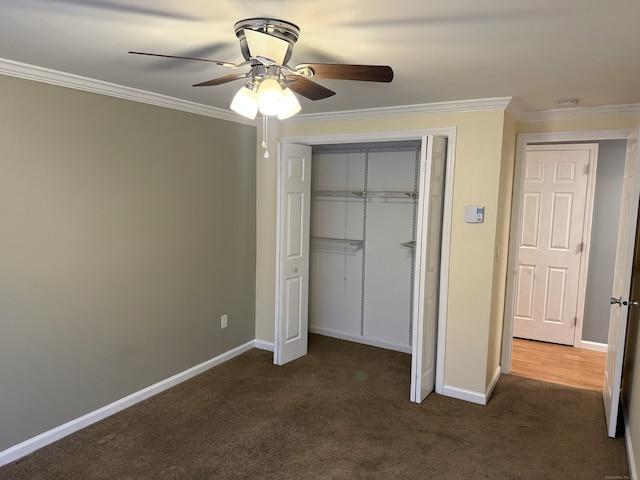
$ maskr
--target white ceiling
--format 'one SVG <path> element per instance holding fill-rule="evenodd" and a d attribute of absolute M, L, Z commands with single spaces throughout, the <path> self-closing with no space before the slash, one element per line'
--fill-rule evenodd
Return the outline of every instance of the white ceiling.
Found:
<path fill-rule="evenodd" d="M 306 62 L 329 62 L 391 65 L 396 73 L 392 84 L 329 80 L 316 81 L 338 93 L 333 97 L 315 102 L 301 98 L 302 114 L 512 96 L 523 110 L 544 110 L 558 108 L 558 99 L 578 97 L 583 107 L 640 103 L 640 0 L 199 0 L 0 0 L 0 58 L 122 85 L 216 107 L 227 109 L 234 92 L 242 85 L 240 81 L 221 86 L 195 88 L 190 85 L 234 72 L 226 68 L 203 62 L 162 59 L 127 54 L 131 50 L 214 59 L 238 63 L 243 61 L 233 27 L 237 20 L 260 16 L 285 19 L 299 25 L 301 32 L 289 65 Z"/>

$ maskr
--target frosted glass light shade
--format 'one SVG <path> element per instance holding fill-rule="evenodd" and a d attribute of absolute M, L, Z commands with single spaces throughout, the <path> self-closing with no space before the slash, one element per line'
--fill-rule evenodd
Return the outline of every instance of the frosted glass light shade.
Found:
<path fill-rule="evenodd" d="M 290 117 L 294 115 L 300 111 L 301 107 L 298 100 L 294 94 L 289 88 L 285 88 L 283 91 L 281 104 L 277 114 L 278 119 L 282 120 Z"/>
<path fill-rule="evenodd" d="M 258 94 L 245 86 L 243 86 L 234 97 L 230 106 L 231 110 L 232 110 L 245 117 L 251 119 L 255 119 L 258 109 Z"/>
<path fill-rule="evenodd" d="M 278 82 L 268 77 L 267 79 L 263 80 L 258 89 L 258 106 L 259 110 L 263 115 L 272 116 L 276 115 L 278 113 L 283 97 L 282 90 Z"/>

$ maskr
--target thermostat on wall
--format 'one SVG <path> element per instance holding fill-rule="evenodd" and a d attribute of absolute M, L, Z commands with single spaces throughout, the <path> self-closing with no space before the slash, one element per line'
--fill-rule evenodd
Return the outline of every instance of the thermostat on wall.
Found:
<path fill-rule="evenodd" d="M 465 223 L 482 223 L 484 219 L 484 206 L 465 206 Z"/>

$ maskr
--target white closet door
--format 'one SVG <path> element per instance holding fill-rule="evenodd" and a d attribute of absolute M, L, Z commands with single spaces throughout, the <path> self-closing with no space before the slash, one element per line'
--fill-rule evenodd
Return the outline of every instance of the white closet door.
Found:
<path fill-rule="evenodd" d="M 279 189 L 283 195 L 279 199 L 277 225 L 276 319 L 274 363 L 282 365 L 307 354 L 308 336 L 309 255 L 311 148 L 303 145 L 283 144 L 279 157 Z"/>
<path fill-rule="evenodd" d="M 435 388 L 436 338 L 439 307 L 442 225 L 447 152 L 447 141 L 446 137 L 430 136 L 426 156 L 426 163 L 420 179 L 420 200 L 418 232 L 425 232 L 421 222 L 426 223 L 426 235 L 419 234 L 417 241 L 416 263 L 421 272 L 416 290 L 416 302 L 412 352 L 412 371 L 411 400 L 420 404 Z"/>

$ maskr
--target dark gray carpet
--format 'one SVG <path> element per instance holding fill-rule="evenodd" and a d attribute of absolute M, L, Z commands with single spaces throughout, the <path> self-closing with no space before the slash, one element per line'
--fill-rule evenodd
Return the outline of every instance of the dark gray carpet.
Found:
<path fill-rule="evenodd" d="M 502 376 L 487 407 L 432 394 L 420 405 L 409 403 L 410 355 L 313 335 L 310 339 L 309 355 L 284 367 L 273 366 L 271 353 L 254 350 L 135 406 L 76 433 L 0 469 L 0 479 L 132 479 L 587 479 L 624 478 L 629 475 L 624 440 L 607 438 L 601 394 L 507 375 Z"/>

